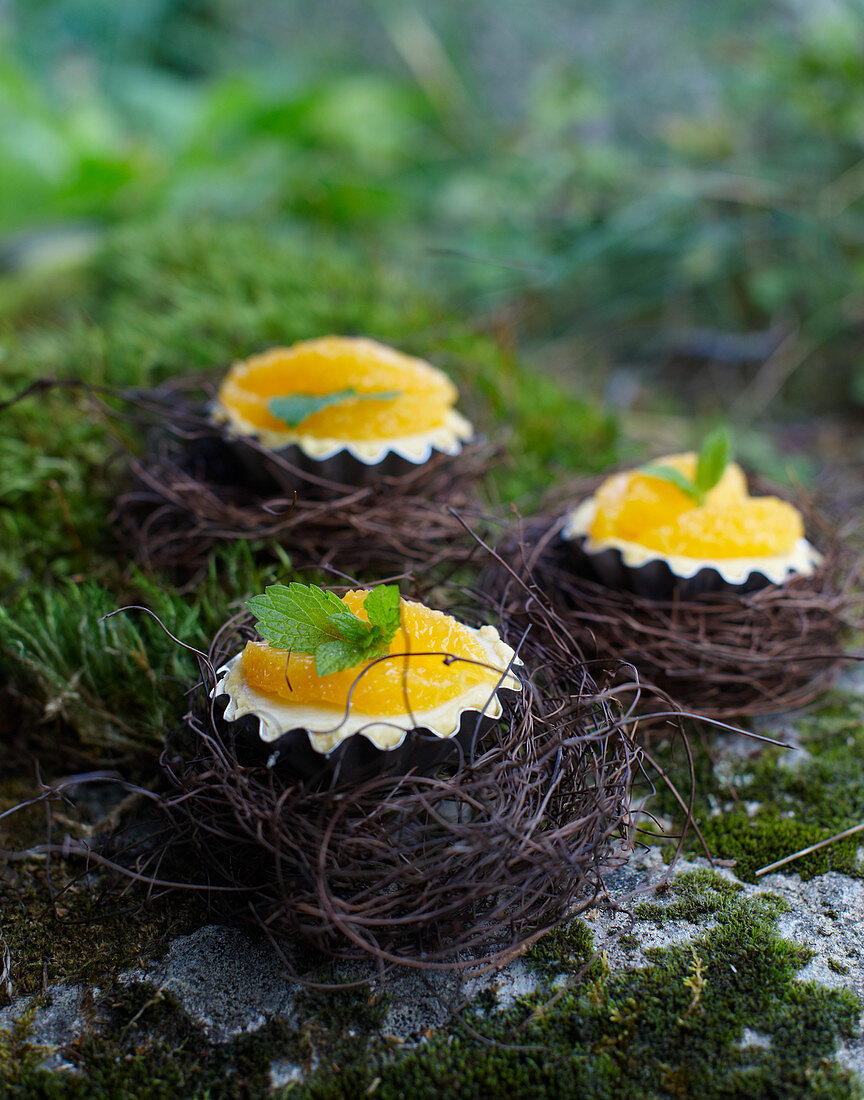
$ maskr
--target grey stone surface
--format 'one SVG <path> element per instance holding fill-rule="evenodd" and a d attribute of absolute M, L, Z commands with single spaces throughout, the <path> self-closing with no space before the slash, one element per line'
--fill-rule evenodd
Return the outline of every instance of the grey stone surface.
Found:
<path fill-rule="evenodd" d="M 303 986 L 288 978 L 266 939 L 230 927 L 208 925 L 174 941 L 165 957 L 119 975 L 121 983 L 144 982 L 173 995 L 189 1016 L 216 1042 L 226 1042 L 243 1032 L 254 1032 L 273 1017 L 301 1025 L 294 1003 Z M 383 1034 L 401 1042 L 420 1039 L 430 1031 L 445 1024 L 459 1008 L 485 988 L 493 988 L 503 1008 L 536 989 L 536 979 L 521 960 L 505 968 L 468 979 L 454 973 L 411 970 L 398 971 L 381 984 L 372 965 L 365 967 L 354 964 L 341 968 L 341 980 L 366 980 L 373 996 L 387 992 L 388 1006 L 381 1028 Z M 56 1051 L 99 1023 L 88 1011 L 99 991 L 79 986 L 52 986 L 49 990 L 50 1004 L 36 1011 L 30 1040 L 49 1049 L 46 1064 L 58 1069 L 63 1064 Z M 295 1080 L 308 1069 L 287 1061 L 273 1064 L 274 1088 Z M 0 1028 L 7 1028 L 26 1011 L 29 998 L 19 997 L 0 1012 Z"/>
<path fill-rule="evenodd" d="M 537 988 L 537 980 L 520 959 L 507 967 L 472 978 L 438 972 L 406 971 L 387 977 L 386 988 L 389 1004 L 382 1030 L 404 1040 L 422 1037 L 429 1029 L 442 1026 L 467 1002 L 486 989 L 494 990 L 499 1005 L 506 1008 L 513 1004 L 515 1000 L 532 992 Z"/>
<path fill-rule="evenodd" d="M 59 1054 L 60 1048 L 72 1042 L 93 1024 L 91 1009 L 99 990 L 89 987 L 53 985 L 47 989 L 48 1004 L 35 1012 L 29 1041 L 46 1048 L 45 1067 L 57 1070 L 69 1070 L 72 1066 Z M 30 997 L 21 996 L 16 998 L 8 1005 L 0 1010 L 0 1029 L 8 1029 L 26 1013 Z"/>
<path fill-rule="evenodd" d="M 275 1091 L 301 1081 L 305 1075 L 303 1067 L 297 1063 L 279 1059 L 272 1064 L 270 1070 L 270 1088 Z"/>
<path fill-rule="evenodd" d="M 232 928 L 208 925 L 174 941 L 166 955 L 159 961 L 123 974 L 122 981 L 147 981 L 159 989 L 171 992 L 190 1017 L 201 1025 L 211 1039 L 224 1043 L 243 1031 L 252 1032 L 263 1026 L 269 1017 L 277 1017 L 293 1021 L 293 1003 L 297 988 L 284 978 L 279 961 L 266 939 Z"/>
<path fill-rule="evenodd" d="M 770 892 L 784 898 L 790 909 L 779 917 L 778 930 L 782 936 L 808 947 L 815 956 L 796 976 L 798 981 L 814 981 L 827 987 L 849 989 L 864 1002 L 864 881 L 834 872 L 829 872 L 804 883 L 798 874 L 766 874 L 758 884 L 740 883 L 748 895 Z M 607 950 L 610 965 L 619 968 L 642 966 L 648 961 L 644 953 L 650 948 L 688 942 L 711 925 L 706 921 L 698 926 L 682 921 L 656 922 L 640 920 L 635 927 L 639 947 L 627 952 L 615 943 L 610 943 Z M 610 893 L 614 897 L 662 880 L 668 869 L 655 848 L 638 855 L 609 881 Z M 859 1018 L 859 1033 L 839 1050 L 838 1058 L 846 1066 L 864 1075 L 864 1022 Z M 675 866 L 675 876 L 690 870 L 711 869 L 732 881 L 739 881 L 727 867 L 712 867 L 706 859 L 698 858 L 691 860 L 681 859 Z M 621 916 L 612 910 L 598 910 L 595 931 L 599 938 L 610 936 Z"/>
<path fill-rule="evenodd" d="M 745 1028 L 742 1035 L 741 1044 L 742 1049 L 749 1047 L 768 1049 L 771 1047 L 772 1041 L 770 1036 L 762 1034 L 750 1028 Z"/>

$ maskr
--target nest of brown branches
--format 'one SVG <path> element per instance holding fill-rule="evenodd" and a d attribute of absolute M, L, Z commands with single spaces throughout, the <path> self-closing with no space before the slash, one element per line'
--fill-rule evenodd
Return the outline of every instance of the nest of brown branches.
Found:
<path fill-rule="evenodd" d="M 163 761 L 171 789 L 161 806 L 171 819 L 172 841 L 190 845 L 212 888 L 209 894 L 223 915 L 258 923 L 277 945 L 301 940 L 338 958 L 376 957 L 382 965 L 449 968 L 501 963 L 521 952 L 533 939 L 591 903 L 601 889 L 603 871 L 626 859 L 634 838 L 629 796 L 642 759 L 626 703 L 635 685 L 596 684 L 565 636 L 550 645 L 535 640 L 523 647 L 522 693 L 506 695 L 502 719 L 488 724 L 473 746 L 439 766 L 327 776 L 306 780 L 285 763 L 267 761 L 265 747 L 252 747 L 240 724 L 220 721 L 218 704 L 203 705 L 187 719 L 187 750 L 166 752 Z M 250 631 L 230 623 L 215 641 L 204 664 L 209 677 L 229 653 L 238 651 Z"/>
<path fill-rule="evenodd" d="M 491 452 L 487 444 L 469 444 L 457 457 L 436 453 L 427 463 L 390 472 L 372 467 L 359 485 L 328 477 L 331 464 L 297 463 L 260 445 L 253 439 L 236 438 L 206 415 L 207 402 L 169 384 L 147 395 L 128 395 L 128 400 L 149 426 L 147 448 L 142 458 L 129 457 L 134 487 L 119 497 L 113 518 L 121 541 L 141 565 L 179 577 L 195 577 L 215 544 L 227 541 L 259 541 L 284 547 L 296 567 L 332 569 L 352 575 L 434 569 L 443 562 L 452 567 L 470 559 L 476 547 L 450 509 L 478 518 L 481 510 L 479 486 L 490 465 Z"/>
<path fill-rule="evenodd" d="M 612 663 L 628 661 L 638 668 L 646 690 L 642 700 L 649 709 L 654 706 L 653 687 L 683 710 L 713 720 L 730 721 L 790 710 L 811 702 L 833 684 L 848 655 L 842 648 L 862 625 L 862 598 L 856 587 L 861 567 L 856 555 L 838 538 L 836 529 L 805 504 L 805 522 L 823 556 L 822 566 L 813 574 L 748 592 L 729 590 L 657 599 L 607 586 L 579 568 L 561 538 L 564 509 L 524 523 L 501 551 L 502 561 L 487 573 L 486 582 L 518 625 L 544 631 L 544 621 L 525 600 L 523 585 L 547 594 L 557 615 L 589 658 Z M 595 489 L 598 482 L 582 483 L 570 498 L 574 503 Z"/>

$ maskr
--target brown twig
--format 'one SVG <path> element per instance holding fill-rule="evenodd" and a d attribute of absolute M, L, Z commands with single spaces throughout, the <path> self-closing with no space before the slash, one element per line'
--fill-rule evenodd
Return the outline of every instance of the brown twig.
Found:
<path fill-rule="evenodd" d="M 829 838 L 822 840 L 759 869 L 755 873 L 757 878 L 804 856 L 864 831 L 864 822 L 840 832 Z"/>

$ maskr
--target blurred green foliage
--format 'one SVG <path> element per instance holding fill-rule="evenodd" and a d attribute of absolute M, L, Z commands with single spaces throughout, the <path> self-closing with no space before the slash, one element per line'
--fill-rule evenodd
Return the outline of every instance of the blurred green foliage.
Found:
<path fill-rule="evenodd" d="M 208 0 L 84 4 L 79 0 L 18 1 L 0 51 L 0 107 L 7 122 L 0 133 L 0 232 L 76 219 L 103 222 L 156 212 L 284 217 L 346 231 L 436 277 L 474 309 L 528 301 L 524 334 L 578 334 L 643 367 L 682 353 L 692 372 L 707 360 L 729 366 L 719 377 L 743 384 L 736 365 L 752 368 L 789 339 L 761 389 L 734 410 L 742 417 L 763 412 L 781 391 L 806 401 L 864 400 L 861 360 L 864 276 L 858 245 L 864 228 L 864 11 L 852 0 L 817 5 L 763 4 L 757 15 L 736 0 L 713 6 L 619 0 L 607 6 L 542 4 L 531 16 L 512 3 L 371 4 L 360 13 L 335 0 L 313 12 L 299 4 Z M 731 387 L 721 380 L 709 396 L 723 405 Z M 754 345 L 712 336 L 764 334 Z"/>

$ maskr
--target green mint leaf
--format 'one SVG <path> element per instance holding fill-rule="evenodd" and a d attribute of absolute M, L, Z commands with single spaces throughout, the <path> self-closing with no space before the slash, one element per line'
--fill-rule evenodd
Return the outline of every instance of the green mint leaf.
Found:
<path fill-rule="evenodd" d="M 401 391 L 386 391 L 367 393 L 359 393 L 353 387 L 327 394 L 317 395 L 295 394 L 271 398 L 268 403 L 268 408 L 271 413 L 290 427 L 296 427 L 313 414 L 331 406 L 351 401 L 388 400 L 401 396 Z"/>
<path fill-rule="evenodd" d="M 727 428 L 721 427 L 708 435 L 705 439 L 699 454 L 698 459 L 695 481 L 696 486 L 702 493 L 706 493 L 718 484 L 726 467 L 732 459 L 732 444 L 730 434 Z"/>
<path fill-rule="evenodd" d="M 362 647 L 368 645 L 374 636 L 374 630 L 365 622 L 347 609 L 340 615 L 334 615 L 332 622 L 340 631 L 343 639 L 356 646 Z"/>
<path fill-rule="evenodd" d="M 649 464 L 640 468 L 640 472 L 646 475 L 670 482 L 700 505 L 704 503 L 704 493 L 680 471 L 670 466 Z"/>
<path fill-rule="evenodd" d="M 288 585 L 270 585 L 264 593 L 250 599 L 247 605 L 256 618 L 258 633 L 272 645 L 278 648 L 314 656 L 318 676 L 327 676 L 386 654 L 400 623 L 399 591 L 396 585 L 381 586 L 368 594 L 364 603 L 370 623 L 353 613 L 336 595 L 316 586 L 292 582 Z"/>
<path fill-rule="evenodd" d="M 314 655 L 320 645 L 330 641 L 348 641 L 354 645 L 365 644 L 373 629 L 352 613 L 337 596 L 316 586 L 293 582 L 287 586 L 281 585 L 269 586 L 264 593 L 249 600 L 247 605 L 256 617 L 258 631 L 272 646 Z"/>
<path fill-rule="evenodd" d="M 387 649 L 401 624 L 401 615 L 400 596 L 398 586 L 394 585 L 382 585 L 373 589 L 365 599 L 364 606 L 369 622 L 376 628 L 380 636 L 380 647 Z"/>
<path fill-rule="evenodd" d="M 345 670 L 363 662 L 368 659 L 363 651 L 358 651 L 357 645 L 346 640 L 336 640 L 323 643 L 315 651 L 316 674 L 321 677 Z"/>

